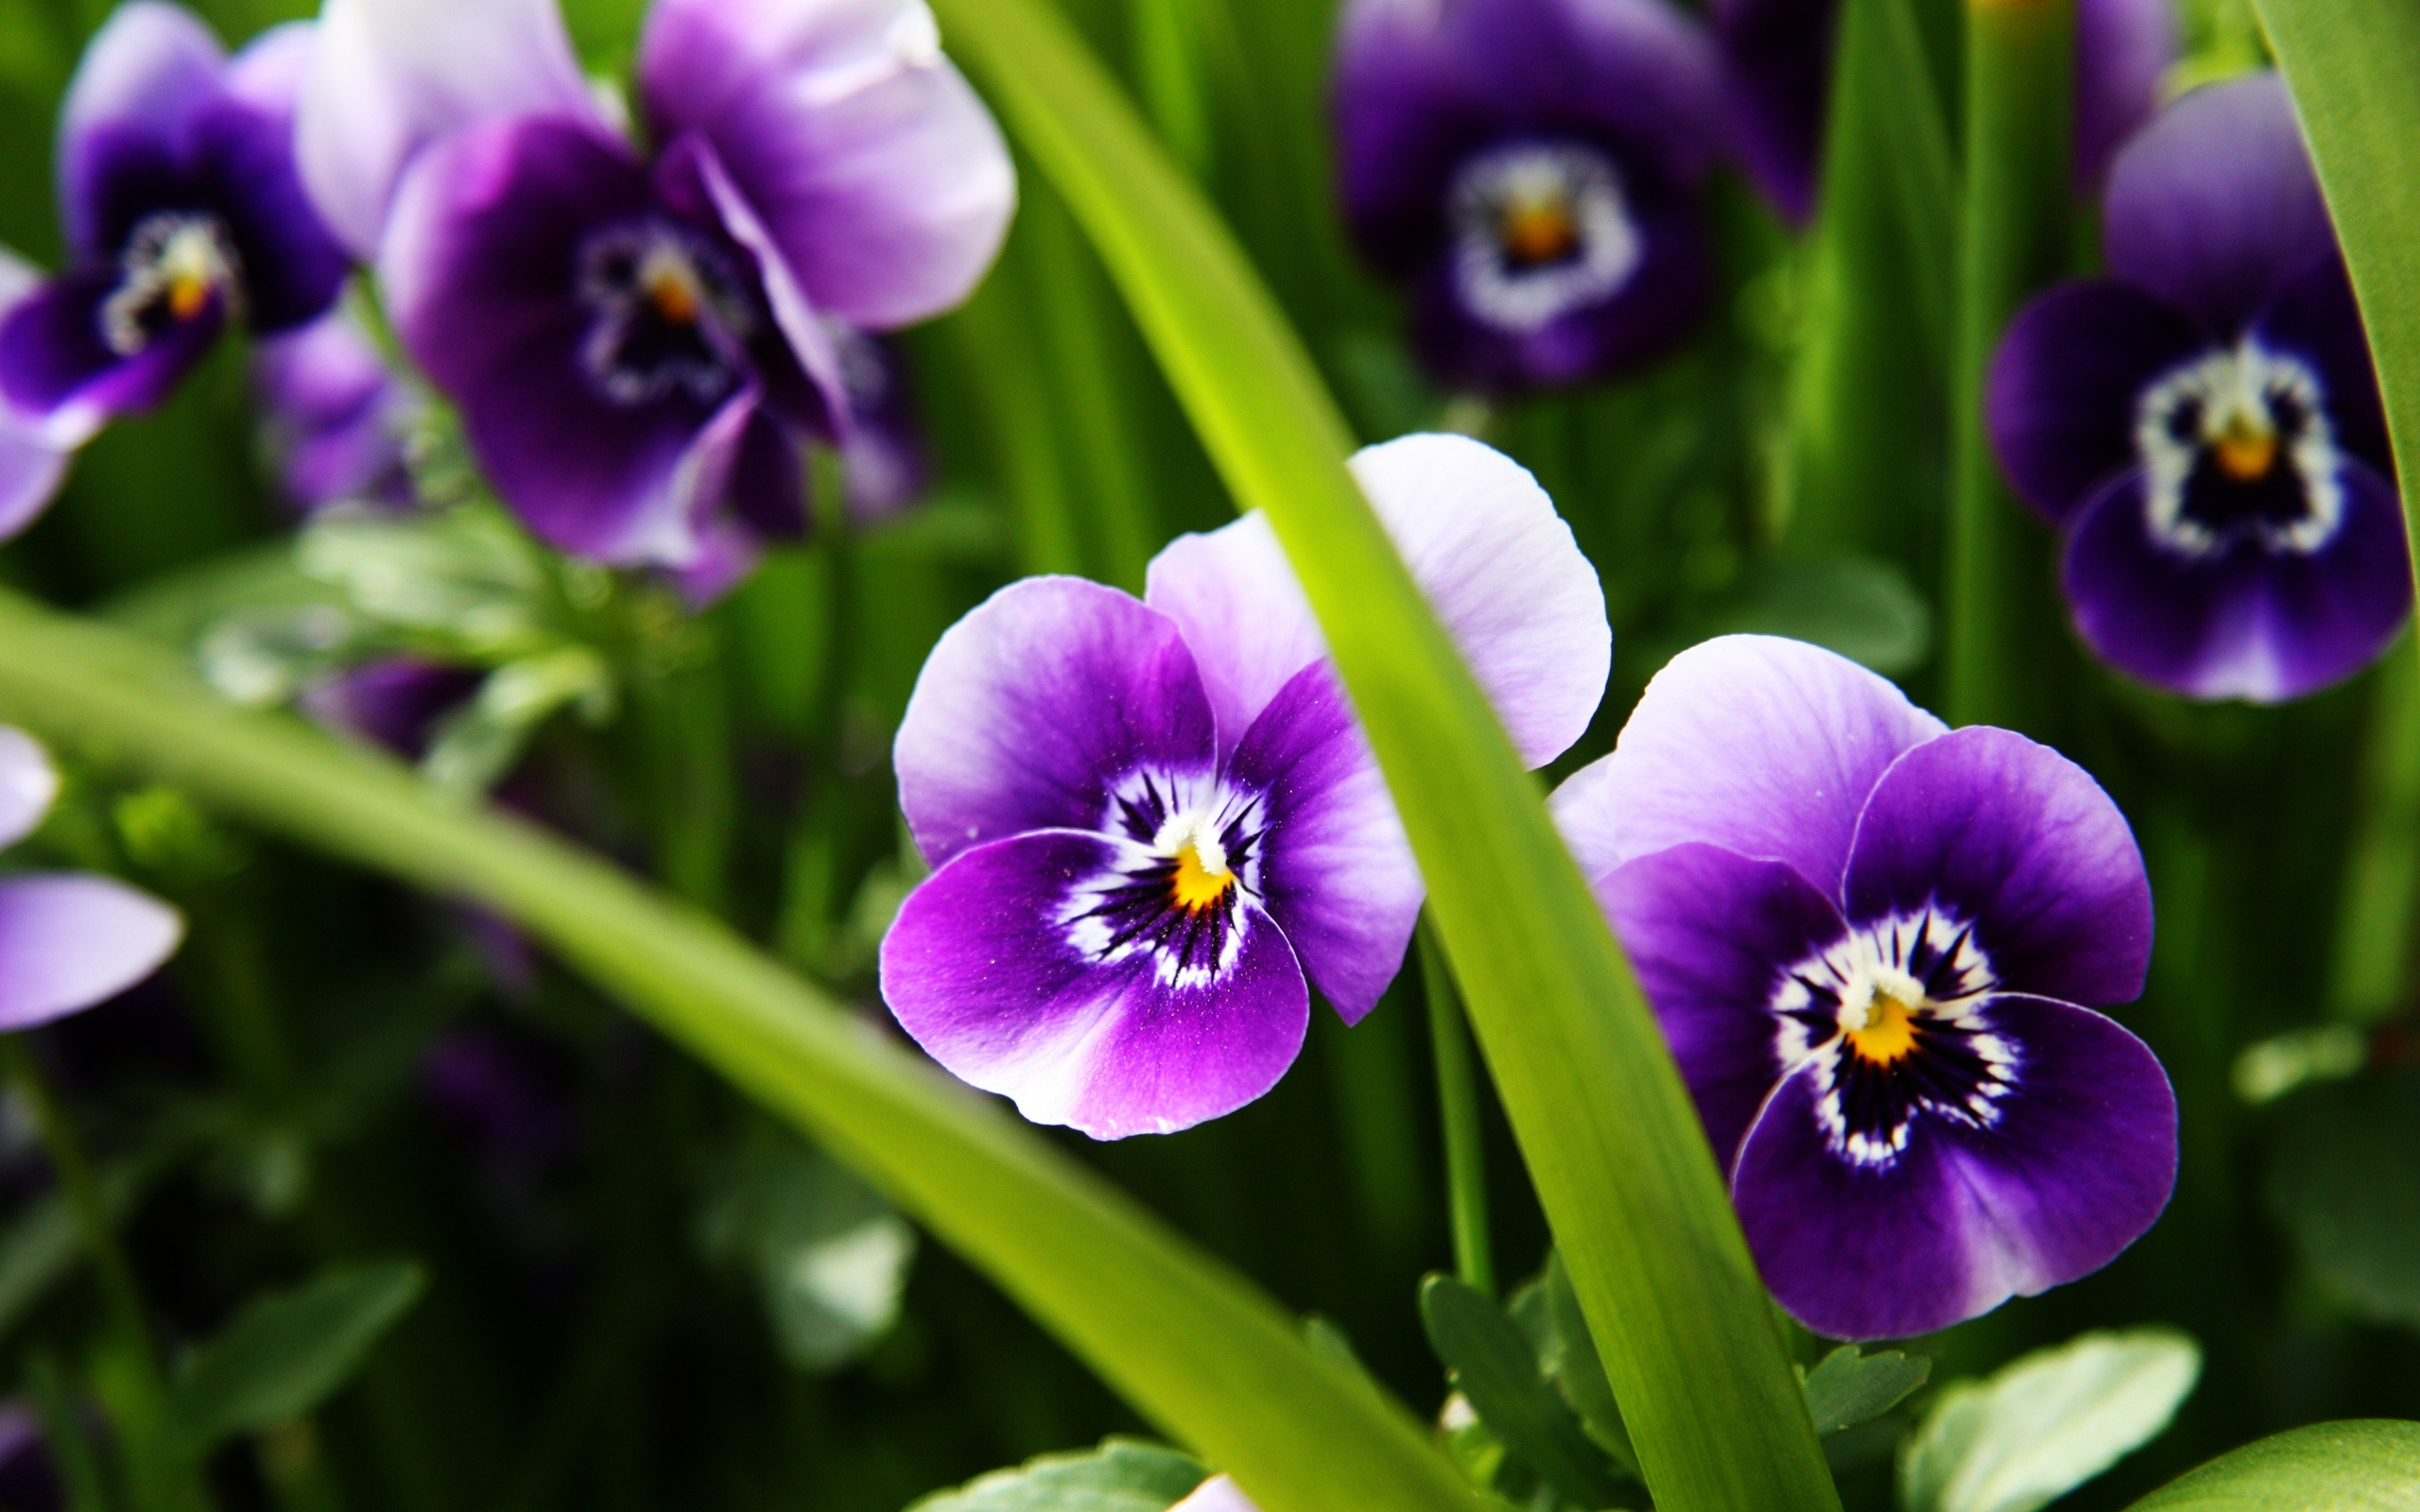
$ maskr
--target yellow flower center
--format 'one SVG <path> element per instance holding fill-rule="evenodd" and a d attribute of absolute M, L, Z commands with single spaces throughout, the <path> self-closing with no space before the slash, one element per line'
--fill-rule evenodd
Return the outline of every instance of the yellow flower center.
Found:
<path fill-rule="evenodd" d="M 1866 1009 L 1862 1025 L 1849 1028 L 1845 1034 L 1850 1046 L 1863 1060 L 1887 1067 L 1911 1054 L 1916 1042 L 1916 1007 L 1893 995 L 1878 992 Z"/>
<path fill-rule="evenodd" d="M 669 324 L 684 326 L 697 322 L 706 295 L 696 268 L 679 252 L 667 248 L 651 249 L 638 272 L 638 282 L 647 301 L 652 305 L 657 315 Z"/>
<path fill-rule="evenodd" d="M 1235 883 L 1234 873 L 1226 867 L 1223 853 L 1206 859 L 1199 843 L 1188 841 L 1176 853 L 1177 868 L 1172 885 L 1174 900 L 1182 907 L 1198 912 L 1217 904 Z"/>
<path fill-rule="evenodd" d="M 2238 415 L 2231 419 L 2214 445 L 2214 453 L 2221 469 L 2234 481 L 2249 483 L 2266 476 L 2273 466 L 2279 443 L 2275 429 L 2251 417 Z"/>
<path fill-rule="evenodd" d="M 1505 251 L 1515 264 L 1530 266 L 1559 261 L 1570 257 L 1578 246 L 1578 229 L 1569 205 L 1560 199 L 1535 199 L 1515 202 L 1505 207 L 1499 221 L 1498 235 Z"/>

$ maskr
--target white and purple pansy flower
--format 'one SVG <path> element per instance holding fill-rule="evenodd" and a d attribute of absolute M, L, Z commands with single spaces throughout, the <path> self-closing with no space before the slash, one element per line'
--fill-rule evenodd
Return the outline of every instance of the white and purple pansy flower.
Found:
<path fill-rule="evenodd" d="M 2118 155 L 2106 192 L 2104 232 L 2109 278 L 2061 285 L 2027 305 L 2009 330 L 1991 369 L 1986 418 L 1998 459 L 2016 492 L 2066 533 L 2064 585 L 2080 634 L 2105 662 L 2145 682 L 2189 696 L 2273 701 L 2304 696 L 2359 671 L 2390 644 L 2411 608 L 2411 565 L 2381 406 L 2359 313 L 2283 80 L 2266 73 L 2196 91 L 2168 108 Z"/>
<path fill-rule="evenodd" d="M 341 291 L 348 260 L 316 215 L 297 175 L 292 149 L 294 101 L 313 48 L 312 27 L 301 23 L 272 28 L 230 60 L 207 27 L 187 10 L 153 0 L 123 5 L 90 43 L 62 106 L 57 170 L 61 219 L 72 262 L 0 319 L 0 392 L 57 447 L 79 445 L 113 416 L 147 409 L 163 400 L 234 319 L 264 335 L 291 330 L 320 317 Z"/>
<path fill-rule="evenodd" d="M 1351 0 L 1342 15 L 1331 96 L 1343 210 L 1357 245 L 1373 266 L 1412 286 L 1416 345 L 1430 370 L 1449 384 L 1494 391 L 1578 384 L 1637 367 L 1667 352 L 1696 328 L 1713 289 L 1713 270 L 1699 202 L 1699 183 L 1722 143 L 1722 90 L 1713 46 L 1696 21 L 1662 0 Z"/>
<path fill-rule="evenodd" d="M 1950 730 L 1881 679 L 1831 652 L 1775 637 L 1727 636 L 1685 651 L 1653 679 L 1610 756 L 1577 774 L 1555 795 L 1553 810 L 1631 958 L 1698 1107 L 1765 1281 L 1789 1313 L 1821 1334 L 1857 1340 L 1932 1332 L 2100 1268 L 2152 1226 L 2171 1194 L 2177 1160 L 2177 1107 L 2161 1065 L 2135 1036 L 2086 1005 L 2130 1002 L 2143 988 L 2153 930 L 2149 883 L 2126 820 L 2088 774 L 2049 748 L 1988 726 Z"/>
<path fill-rule="evenodd" d="M 1234 1110 L 1268 1092 L 1299 1053 L 1315 988 L 1349 1024 L 1366 1016 L 1399 969 L 1425 891 L 1385 784 L 1329 662 L 1317 625 L 1266 519 L 1256 513 L 1212 533 L 1178 539 L 1151 563 L 1144 599 L 1074 577 L 1031 578 L 1005 589 L 943 635 L 922 672 L 895 743 L 901 802 L 916 843 L 937 871 L 908 899 L 881 951 L 882 991 L 903 1028 L 958 1077 L 1014 1099 L 1026 1117 L 1106 1138 L 1176 1130 Z M 1415 436 L 1363 451 L 1353 463 L 1362 487 L 1529 763 L 1542 765 L 1581 736 L 1602 697 L 1612 638 L 1599 579 L 1545 494 L 1517 464 L 1463 437 Z"/>
<path fill-rule="evenodd" d="M 1014 174 L 996 125 L 944 57 L 923 0 L 657 0 L 644 24 L 635 79 L 643 149 L 590 96 L 549 0 L 330 0 L 321 62 L 303 102 L 300 145 L 308 181 L 355 247 L 372 248 L 389 315 L 406 352 L 462 409 L 472 448 L 497 491 L 542 538 L 602 562 L 659 564 L 717 579 L 759 540 L 797 535 L 806 524 L 803 443 L 851 438 L 846 371 L 830 322 L 880 331 L 933 316 L 962 300 L 994 258 L 1014 204 Z"/>
<path fill-rule="evenodd" d="M 175 949 L 182 935 L 182 918 L 164 902 L 112 879 L 82 873 L 14 873 L 0 876 L 0 1031 L 26 1030 L 104 1002 L 152 974 Z M 59 779 L 41 746 L 21 730 L 0 726 L 0 845 L 14 844 L 37 828 L 58 794 Z"/>

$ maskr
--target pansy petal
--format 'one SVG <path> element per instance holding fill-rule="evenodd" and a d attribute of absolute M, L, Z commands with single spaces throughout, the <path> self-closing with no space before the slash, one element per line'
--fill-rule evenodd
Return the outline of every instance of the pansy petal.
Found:
<path fill-rule="evenodd" d="M 1834 0 L 1713 0 L 1711 19 L 1728 68 L 1734 131 L 1747 168 L 1758 187 L 1789 219 L 1803 224 L 1813 212 L 1839 9 Z"/>
<path fill-rule="evenodd" d="M 959 303 L 991 266 L 1014 208 L 1014 174 L 1003 138 L 986 108 L 941 51 L 934 21 L 923 0 L 661 0 L 651 8 L 640 48 L 639 81 L 650 123 L 660 140 L 692 129 L 706 135 L 816 305 L 863 327 L 885 329 L 928 318 Z"/>
<path fill-rule="evenodd" d="M 59 791 L 60 779 L 43 747 L 28 734 L 11 727 L 0 726 L 0 847 L 12 845 L 32 832 L 46 815 Z"/>
<path fill-rule="evenodd" d="M 925 662 L 893 747 L 902 807 L 920 850 L 936 867 L 971 847 L 1027 831 L 1055 827 L 1098 828 L 1109 822 L 1115 783 L 1141 769 L 1176 774 L 1208 773 L 1215 762 L 1212 715 L 1191 656 L 1175 622 L 1115 590 L 1072 577 L 1036 577 L 1005 588 L 946 632 Z"/>
<path fill-rule="evenodd" d="M 1847 916 L 1859 926 L 1945 910 L 1959 924 L 1970 926 L 1996 981 L 2007 989 L 2100 1005 L 2130 1002 L 2141 993 L 2153 937 L 2152 901 L 2142 857 L 2122 814 L 2091 775 L 2058 752 L 2008 730 L 1971 726 L 1917 747 L 1901 755 L 1876 784 L 1858 823 L 1843 890 Z"/>
<path fill-rule="evenodd" d="M 146 894 L 103 877 L 76 874 L 37 874 L 0 878 L 0 1030 L 18 1030 L 43 1023 L 103 1001 L 147 977 L 169 955 L 182 936 L 182 921 L 175 910 Z"/>
<path fill-rule="evenodd" d="M 479 671 L 397 655 L 366 663 L 310 687 L 298 701 L 302 711 L 324 727 L 359 737 L 416 762 L 425 754 L 443 720 L 475 696 L 486 676 Z"/>
<path fill-rule="evenodd" d="M 1722 846 L 1746 856 L 1785 861 L 1820 890 L 1831 891 L 1844 871 L 1858 814 L 1882 773 L 1904 750 L 1944 733 L 1946 727 L 1876 675 L 1828 650 L 1778 637 L 1734 634 L 1701 644 L 1677 656 L 1651 680 L 1610 756 L 1579 772 L 1555 794 L 1550 806 L 1585 875 L 1595 878 L 1634 857 L 1696 840 Z"/>
<path fill-rule="evenodd" d="M 225 53 L 208 26 L 189 10 L 163 0 L 133 0 L 119 7 L 88 44 L 61 108 L 58 170 L 62 221 L 68 245 L 78 261 L 109 256 L 126 227 L 108 224 L 124 216 L 116 202 L 127 197 L 118 184 L 131 164 L 142 163 L 146 174 L 168 170 L 178 157 L 190 117 L 217 94 Z"/>
<path fill-rule="evenodd" d="M 2139 477 L 2120 481 L 2087 508 L 2069 537 L 2063 583 L 2080 633 L 2098 656 L 2131 677 L 2187 696 L 2270 703 L 2298 697 L 2352 675 L 2386 649 L 2411 609 L 2410 552 L 2394 488 L 2362 463 L 2346 457 L 2338 468 L 2344 511 L 2340 528 L 2316 553 L 2271 552 L 2246 539 L 2209 556 L 2187 556 L 2156 540 L 2148 524 Z"/>
<path fill-rule="evenodd" d="M 311 25 L 295 22 L 265 33 L 230 64 L 228 91 L 196 112 L 191 150 L 197 181 L 225 225 L 242 279 L 245 318 L 254 331 L 275 334 L 315 319 L 332 305 L 350 269 L 350 259 L 320 220 L 296 169 L 291 88 L 298 84 L 315 48 Z"/>
<path fill-rule="evenodd" d="M 1184 1499 L 1170 1508 L 1168 1512 L 1258 1512 L 1256 1507 L 1230 1477 L 1222 1474 L 1213 1476 L 1203 1482 Z"/>
<path fill-rule="evenodd" d="M 1085 886 L 1150 858 L 1145 847 L 1098 834 L 1042 830 L 963 851 L 910 894 L 882 946 L 882 993 L 904 1029 L 952 1074 L 978 1088 L 1011 1096 L 1031 1122 L 1069 1125 L 1099 1140 L 1180 1129 L 1231 1111 L 1266 1093 L 1296 1057 L 1307 1026 L 1307 987 L 1282 932 L 1256 906 L 1236 904 L 1240 938 L 1207 980 L 1168 979 L 1150 948 L 1104 959 L 1078 934 Z"/>
<path fill-rule="evenodd" d="M 1381 271 L 1400 277 L 1419 268 L 1445 232 L 1441 189 L 1458 162 L 1495 130 L 1481 93 L 1454 52 L 1438 0 L 1348 0 L 1340 17 L 1329 104 L 1337 145 L 1339 192 L 1346 223 L 1363 255 Z"/>
<path fill-rule="evenodd" d="M 1831 1144 L 1819 1107 L 1823 1065 L 1814 1061 L 1782 1083 L 1749 1134 L 1733 1178 L 1735 1203 L 1766 1284 L 1785 1309 L 1817 1333 L 1842 1339 L 1897 1338 L 1933 1332 L 2099 1269 L 2154 1222 L 2172 1189 L 2176 1158 L 2176 1107 L 2164 1072 L 2142 1042 L 2099 1013 L 2045 999 L 2010 996 L 1987 1000 L 1989 1029 L 2014 1052 L 2014 1086 L 1993 1104 L 1990 1123 L 1927 1110 L 1916 1113 L 1905 1148 L 1887 1163 L 1855 1162 Z"/>
<path fill-rule="evenodd" d="M 10 539 L 30 524 L 49 504 L 65 476 L 72 451 L 49 443 L 35 426 L 11 414 L 0 414 L 0 541 Z"/>
<path fill-rule="evenodd" d="M 1837 944 L 1848 932 L 1837 905 L 1784 862 L 1752 860 L 1717 846 L 1692 842 L 1632 860 L 1596 881 L 1595 887 L 1680 1067 L 1719 1159 L 1727 1171 L 1746 1132 L 1784 1071 L 1773 1007 L 1789 969 Z"/>
<path fill-rule="evenodd" d="M 1620 146 L 1634 161 L 1672 180 L 1691 180 L 1703 170 L 1722 142 L 1724 98 L 1720 61 L 1711 39 L 1697 17 L 1666 0 L 1461 0 L 1442 7 L 1448 46 L 1473 78 L 1485 107 L 1508 134 L 1582 134 Z"/>
<path fill-rule="evenodd" d="M 2394 476 L 2394 460 L 2368 341 L 2342 258 L 2330 256 L 2313 265 L 2282 286 L 2254 322 L 2251 337 L 2264 349 L 2297 355 L 2313 365 L 2322 383 L 2324 405 L 2335 443 L 2365 462 L 2383 478 Z"/>
<path fill-rule="evenodd" d="M 2009 327 L 1989 369 L 1985 418 L 1994 450 L 2013 488 L 2027 504 L 2054 524 L 2062 521 L 2135 462 L 2135 416 L 2141 392 L 2154 378 L 2208 346 L 2210 339 L 2179 312 L 2127 284 L 2105 280 L 2066 284 L 2029 302 Z"/>
<path fill-rule="evenodd" d="M 572 49 L 556 0 L 326 0 L 320 12 L 317 54 L 299 106 L 295 145 L 301 175 L 326 225 L 353 253 L 366 261 L 375 256 L 390 199 L 413 155 L 453 129 L 510 115 L 557 113 L 595 122 L 597 112 Z"/>
<path fill-rule="evenodd" d="M 187 371 L 205 355 L 224 326 L 224 307 L 216 299 L 200 315 L 175 322 L 130 355 L 115 352 L 104 335 L 103 307 L 120 283 L 117 268 L 100 266 L 56 279 L 0 318 L 0 391 L 10 404 L 37 421 L 38 438 L 56 449 L 80 445 L 113 416 L 147 411 L 164 400 Z"/>
<path fill-rule="evenodd" d="M 1322 660 L 1296 674 L 1247 731 L 1229 764 L 1229 781 L 1268 796 L 1259 887 L 1264 904 L 1288 937 L 1311 982 L 1349 1024 L 1366 1015 L 1400 971 L 1424 895 L 1423 882 L 1381 773 L 1331 665 Z"/>
<path fill-rule="evenodd" d="M 2073 182 L 2080 195 L 2090 196 L 2099 186 L 2116 152 L 2153 112 L 2163 80 L 2178 51 L 2178 22 L 2175 0 L 2078 0 L 2076 10 L 2075 112 L 2071 145 Z"/>
<path fill-rule="evenodd" d="M 1232 746 L 1291 678 L 1325 654 L 1325 645 L 1306 599 L 1265 514 L 1256 510 L 1213 531 L 1178 537 L 1150 560 L 1147 573 L 1146 603 L 1177 622 L 1193 652 L 1224 746 Z"/>
<path fill-rule="evenodd" d="M 2119 151 L 2111 168 L 2104 204 L 2104 245 L 2111 274 L 2144 286 L 2190 313 L 2216 335 L 2240 330 L 2282 282 L 2334 249 L 2333 232 L 2284 81 L 2272 72 L 2198 88 L 2166 108 Z"/>

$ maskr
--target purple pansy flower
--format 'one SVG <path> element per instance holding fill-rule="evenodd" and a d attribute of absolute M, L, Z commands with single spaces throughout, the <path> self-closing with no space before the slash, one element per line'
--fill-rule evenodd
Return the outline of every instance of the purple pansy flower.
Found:
<path fill-rule="evenodd" d="M 230 60 L 205 26 L 184 9 L 151 0 L 122 5 L 88 47 L 62 106 L 58 169 L 60 207 L 72 265 L 0 320 L 0 389 L 16 408 L 37 418 L 53 446 L 78 445 L 112 416 L 154 406 L 238 317 L 259 334 L 285 332 L 316 318 L 333 303 L 346 276 L 346 257 L 319 220 L 297 177 L 292 151 L 293 102 L 313 46 L 311 26 L 299 23 L 271 29 Z"/>
<path fill-rule="evenodd" d="M 2152 943 L 2152 897 L 2128 824 L 2089 775 L 2047 747 L 1987 726 L 1950 730 L 1879 678 L 1834 653 L 1781 638 L 1730 635 L 1683 652 L 1652 680 L 1610 756 L 1576 774 L 1553 798 L 1555 815 L 1623 943 L 1699 1108 L 1765 1281 L 1784 1307 L 1816 1332 L 1849 1339 L 1907 1336 L 1938 1329 L 2098 1269 L 2149 1228 L 2170 1194 L 2177 1158 L 2175 1101 L 2161 1067 L 2140 1040 L 2083 1005 L 2125 1003 L 2141 992 Z"/>
<path fill-rule="evenodd" d="M 0 398 L 0 541 L 14 536 L 29 524 L 54 496 L 64 476 L 73 449 L 51 440 L 39 418 L 23 414 Z M 43 281 L 38 270 L 8 251 L 0 249 L 0 326 L 5 326 L 8 315 L 35 293 Z"/>
<path fill-rule="evenodd" d="M 396 373 L 354 316 L 340 307 L 298 331 L 256 342 L 253 354 L 254 387 L 283 490 L 290 503 L 306 513 L 339 500 L 404 507 L 418 497 L 406 456 L 408 437 L 426 408 L 418 393 Z"/>
<path fill-rule="evenodd" d="M 797 535 L 806 524 L 802 445 L 809 438 L 849 439 L 845 374 L 828 320 L 878 331 L 926 318 L 959 301 L 993 260 L 1014 202 L 1013 170 L 993 119 L 945 59 L 923 0 L 658 0 L 648 13 L 637 56 L 637 103 L 651 151 L 637 150 L 590 98 L 548 0 L 330 0 L 321 62 L 303 101 L 301 148 L 308 180 L 355 247 L 374 246 L 388 309 L 406 350 L 463 409 L 470 443 L 496 490 L 544 540 L 593 559 L 691 569 L 710 580 L 766 538 Z"/>
<path fill-rule="evenodd" d="M 2355 673 L 2389 645 L 2411 607 L 2410 555 L 2380 403 L 2359 312 L 2282 79 L 2268 73 L 2198 90 L 2172 105 L 2120 152 L 2104 202 L 2108 278 L 2062 285 L 2030 303 L 2010 328 L 1990 371 L 1987 420 L 1996 451 L 2015 491 L 2066 534 L 2063 582 L 2080 632 L 2100 657 L 2130 676 L 2188 696 L 2272 701 L 2302 696 Z"/>
<path fill-rule="evenodd" d="M 353 734 L 416 762 L 426 754 L 442 720 L 475 696 L 486 675 L 480 671 L 395 655 L 365 663 L 313 685 L 298 701 L 303 712 L 326 728 Z"/>
<path fill-rule="evenodd" d="M 1145 599 L 1076 578 L 1038 577 L 1008 587 L 945 634 L 924 667 L 895 743 L 901 802 L 917 846 L 938 870 L 908 898 L 881 949 L 882 991 L 903 1027 L 948 1070 L 975 1086 L 1011 1096 L 1029 1120 L 1070 1125 L 1098 1139 L 1174 1130 L 1226 1113 L 1266 1093 L 1295 1057 L 1307 1027 L 1308 990 L 1315 987 L 1349 1023 L 1366 1015 L 1399 969 L 1424 887 L 1379 772 L 1326 657 L 1316 623 L 1266 519 L 1256 513 L 1210 534 L 1180 538 L 1150 563 Z M 1531 765 L 1543 765 L 1581 736 L 1603 694 L 1612 645 L 1599 582 L 1544 492 L 1511 460 L 1463 437 L 1416 436 L 1363 451 L 1353 465 L 1379 515 Z"/>
<path fill-rule="evenodd" d="M 1495 391 L 1574 384 L 1634 368 L 1666 352 L 1694 329 L 1713 289 L 1697 185 L 1722 138 L 1719 63 L 1700 25 L 1662 0 L 1352 0 L 1343 12 L 1332 97 L 1344 213 L 1358 248 L 1378 269 L 1411 285 L 1417 347 L 1444 382 Z"/>
<path fill-rule="evenodd" d="M 849 520 L 859 527 L 879 523 L 908 509 L 925 492 L 931 482 L 931 469 L 903 352 L 895 342 L 836 326 L 834 334 L 853 426 L 840 450 L 841 480 Z"/>
<path fill-rule="evenodd" d="M 1831 78 L 1840 0 L 1712 0 L 1711 16 L 1730 78 L 1731 113 L 1737 145 L 1750 175 L 1775 206 L 1794 221 L 1805 222 L 1814 210 Z M 2178 45 L 2174 0 L 2077 0 L 2075 104 L 2071 158 L 2073 181 L 2080 196 L 2098 188 L 2118 146 L 2151 115 Z"/>
<path fill-rule="evenodd" d="M 182 937 L 182 918 L 166 904 L 112 879 L 81 873 L 17 873 L 0 877 L 0 1032 L 31 1028 L 99 1004 L 141 981 L 164 962 Z M 56 797 L 60 780 L 40 745 L 18 730 L 0 726 L 0 845 L 13 844 L 36 829 Z"/>

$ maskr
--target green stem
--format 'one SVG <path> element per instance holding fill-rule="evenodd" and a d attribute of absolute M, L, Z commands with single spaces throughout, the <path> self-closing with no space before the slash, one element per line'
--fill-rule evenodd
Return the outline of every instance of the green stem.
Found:
<path fill-rule="evenodd" d="M 111 1322 L 125 1348 L 149 1366 L 156 1379 L 156 1358 L 141 1296 L 82 1144 L 24 1034 L 0 1036 L 0 1060 L 4 1060 L 8 1078 L 24 1099 L 99 1280 Z"/>
<path fill-rule="evenodd" d="M 1984 427 L 1985 381 L 1995 351 L 2011 317 L 2027 297 L 2065 273 L 2071 251 L 2070 142 L 2075 0 L 1970 0 L 1967 9 L 1967 147 L 1953 395 L 1951 495 L 1943 608 L 1945 626 L 1944 704 L 1953 724 L 1992 724 L 2040 731 L 2049 713 L 2042 660 L 2064 644 L 2061 617 L 2047 601 L 2050 539 L 2027 517 L 2001 479 Z"/>
<path fill-rule="evenodd" d="M 36 1352 L 27 1360 L 26 1372 L 27 1386 L 43 1427 L 43 1444 L 62 1485 L 69 1512 L 116 1512 L 95 1448 L 83 1428 L 76 1403 L 61 1379 L 55 1360 L 46 1352 Z"/>
<path fill-rule="evenodd" d="M 1467 1025 L 1433 927 L 1424 919 L 1418 935 L 1420 962 L 1426 997 L 1443 1125 L 1450 1223 L 1458 1277 L 1472 1288 L 1493 1297 L 1495 1287 L 1488 1211 L 1484 1148 L 1477 1078 Z"/>

